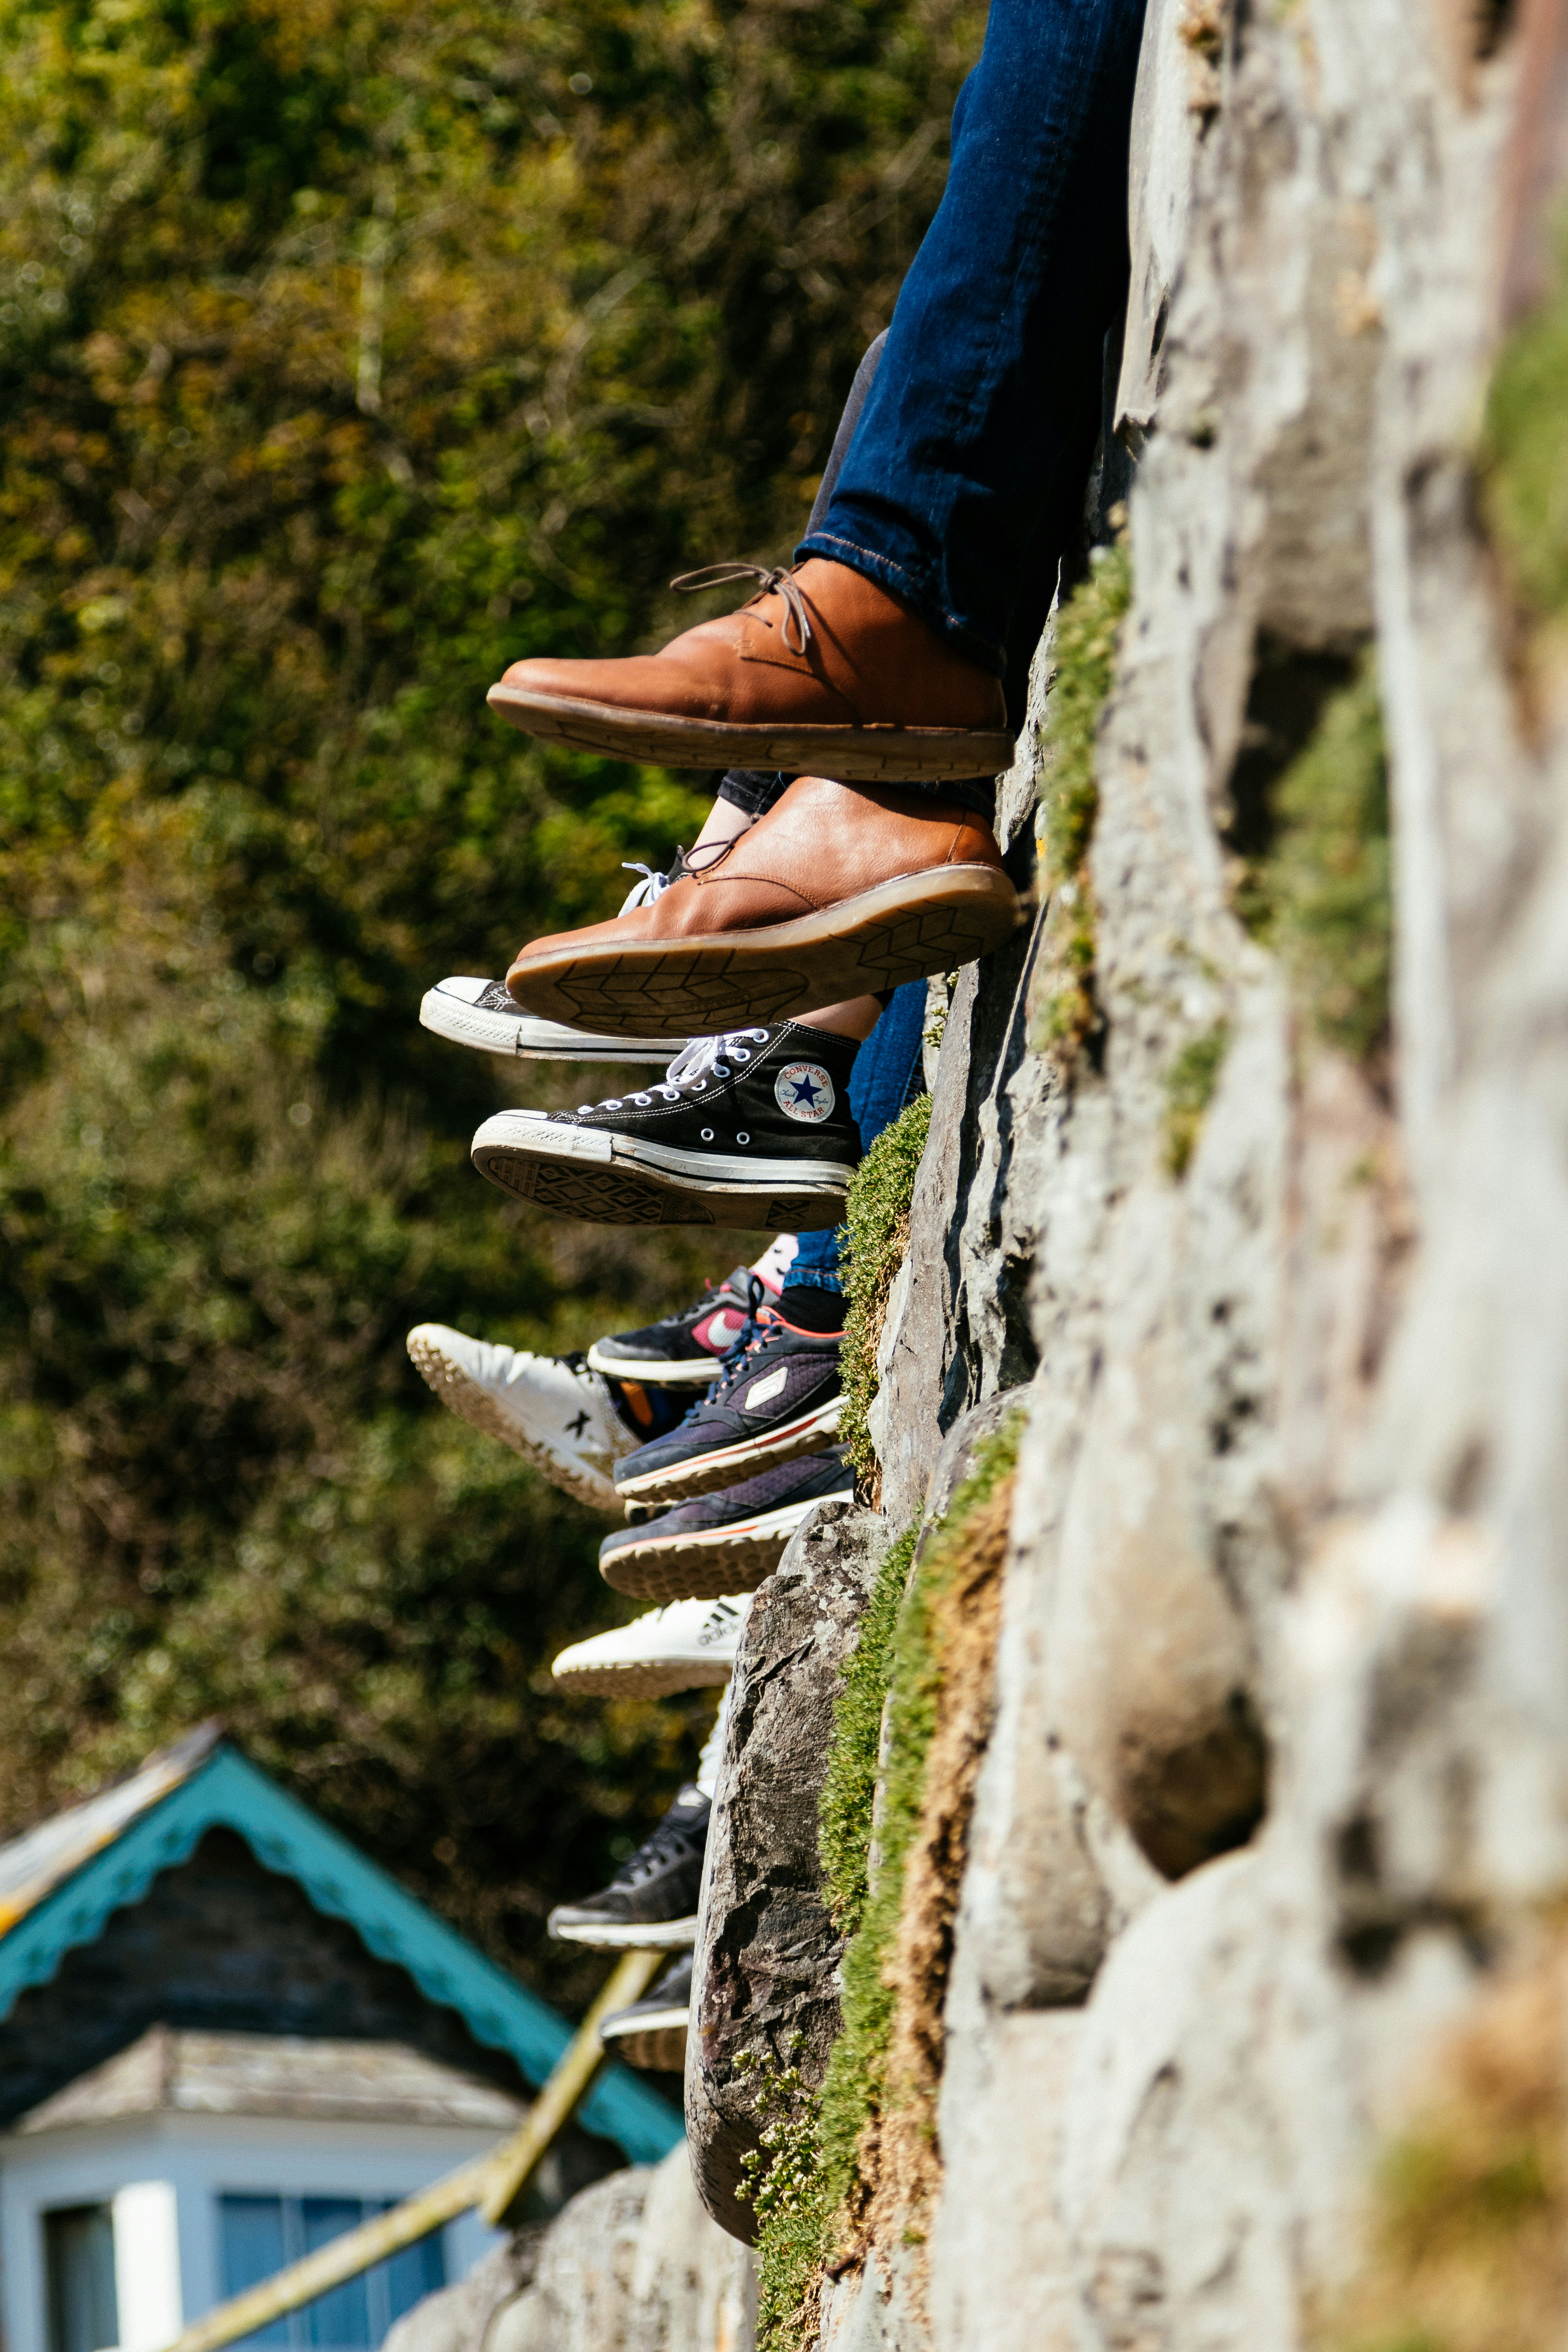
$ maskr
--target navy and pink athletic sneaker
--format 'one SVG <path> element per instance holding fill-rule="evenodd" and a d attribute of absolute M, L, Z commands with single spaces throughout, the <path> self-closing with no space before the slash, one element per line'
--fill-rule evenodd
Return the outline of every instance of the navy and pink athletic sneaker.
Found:
<path fill-rule="evenodd" d="M 835 1444 L 842 1406 L 840 1370 L 841 1333 L 826 1334 L 799 1328 L 760 1302 L 761 1284 L 754 1284 L 752 1329 L 742 1332 L 709 1394 L 673 1429 L 624 1456 L 612 1472 L 616 1491 L 627 1503 L 671 1504 L 726 1487 L 781 1463 L 824 1452 Z"/>

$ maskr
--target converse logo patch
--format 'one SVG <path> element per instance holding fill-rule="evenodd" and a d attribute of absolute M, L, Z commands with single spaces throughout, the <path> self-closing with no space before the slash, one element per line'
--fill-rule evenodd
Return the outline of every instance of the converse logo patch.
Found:
<path fill-rule="evenodd" d="M 751 1387 L 744 1400 L 746 1411 L 754 1411 L 781 1393 L 784 1387 L 788 1374 L 788 1367 L 781 1364 L 777 1369 L 763 1377 Z"/>
<path fill-rule="evenodd" d="M 816 1124 L 828 1118 L 835 1107 L 836 1097 L 833 1083 L 825 1066 L 813 1062 L 795 1061 L 782 1067 L 774 1082 L 775 1099 L 785 1117 L 801 1123 Z"/>

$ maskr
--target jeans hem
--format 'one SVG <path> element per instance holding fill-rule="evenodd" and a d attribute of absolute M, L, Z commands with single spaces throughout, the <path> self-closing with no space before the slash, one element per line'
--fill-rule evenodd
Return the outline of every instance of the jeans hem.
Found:
<path fill-rule="evenodd" d="M 842 1296 L 843 1285 L 837 1273 L 816 1266 L 800 1267 L 793 1262 L 785 1276 L 785 1287 L 815 1287 Z"/>
<path fill-rule="evenodd" d="M 841 563 L 890 591 L 949 644 L 992 674 L 1001 677 L 1005 671 L 1005 650 L 947 609 L 945 604 L 894 558 L 823 530 L 811 531 L 795 551 L 796 563 L 813 556 Z"/>

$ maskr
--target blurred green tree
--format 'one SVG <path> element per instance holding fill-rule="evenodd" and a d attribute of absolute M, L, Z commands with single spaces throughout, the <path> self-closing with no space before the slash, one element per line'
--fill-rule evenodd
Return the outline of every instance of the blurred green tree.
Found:
<path fill-rule="evenodd" d="M 553 1225 L 489 1192 L 465 1164 L 468 1132 L 500 1099 L 578 1100 L 592 1072 L 507 1076 L 416 1028 L 418 994 L 446 971 L 498 971 L 522 936 L 613 911 L 627 857 L 658 863 L 701 822 L 702 781 L 541 751 L 488 718 L 483 688 L 523 653 L 631 650 L 680 621 L 663 583 L 715 556 L 785 553 L 803 520 L 844 391 L 941 191 L 948 111 L 981 26 L 963 0 L 584 0 L 569 14 L 527 0 L 5 0 L 0 29 L 0 1626 L 13 1668 L 0 1765 L 14 1820 L 79 1790 L 209 1711 L 222 1712 L 256 1752 L 492 1950 L 566 1999 L 584 1980 L 541 1937 L 548 1903 L 602 1876 L 658 1812 L 707 1709 L 566 1701 L 548 1680 L 552 1649 L 625 1612 L 597 1582 L 593 1519 L 439 1410 L 405 1363 L 403 1333 L 426 1317 L 531 1347 L 564 1348 L 671 1304 L 740 1253 L 712 1240 Z"/>

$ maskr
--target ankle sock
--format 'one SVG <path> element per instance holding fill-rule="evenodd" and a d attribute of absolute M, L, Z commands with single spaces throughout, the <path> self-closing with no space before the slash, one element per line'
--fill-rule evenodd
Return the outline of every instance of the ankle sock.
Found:
<path fill-rule="evenodd" d="M 787 1323 L 813 1334 L 835 1335 L 842 1331 L 844 1321 L 844 1299 L 841 1291 L 829 1290 L 816 1285 L 793 1286 L 786 1284 L 778 1300 L 777 1310 Z"/>

